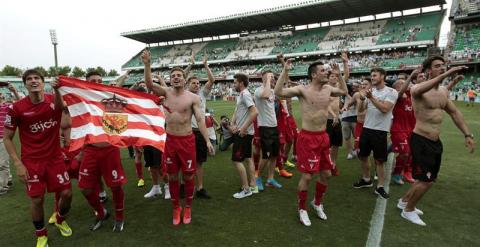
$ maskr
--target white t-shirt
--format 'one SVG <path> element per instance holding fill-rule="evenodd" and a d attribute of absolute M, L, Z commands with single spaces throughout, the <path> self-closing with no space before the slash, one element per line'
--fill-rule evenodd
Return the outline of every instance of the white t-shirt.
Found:
<path fill-rule="evenodd" d="M 252 95 L 251 94 L 248 90 L 249 89 L 244 89 L 237 98 L 237 108 L 235 116 L 236 120 L 235 124 L 238 128 L 242 127 L 249 117 L 249 113 L 248 109 L 253 106 L 255 106 Z M 253 135 L 254 131 L 253 124 L 250 124 L 247 131 L 248 135 Z"/>
<path fill-rule="evenodd" d="M 270 94 L 268 99 L 264 98 L 261 97 L 264 87 L 262 86 L 256 89 L 254 94 L 255 98 L 255 103 L 258 113 L 257 119 L 258 121 L 258 126 L 267 127 L 277 127 L 277 122 L 275 112 L 275 97 L 274 92 L 271 88 L 270 90 Z"/>
<path fill-rule="evenodd" d="M 208 94 L 205 93 L 205 89 L 204 87 L 199 90 L 198 94 L 200 97 L 200 109 L 205 115 L 206 109 L 206 97 L 208 97 Z M 191 127 L 197 129 L 198 129 L 198 124 L 193 114 L 192 116 L 191 123 Z"/>
<path fill-rule="evenodd" d="M 364 127 L 369 129 L 378 130 L 389 132 L 391 126 L 393 115 L 392 116 L 393 107 L 387 113 L 383 113 L 373 105 L 373 103 L 369 100 L 367 100 L 367 110 L 364 125 Z M 386 86 L 378 91 L 375 87 L 372 89 L 372 93 L 373 97 L 380 101 L 386 101 L 395 104 L 398 97 L 398 92 L 394 89 Z"/>

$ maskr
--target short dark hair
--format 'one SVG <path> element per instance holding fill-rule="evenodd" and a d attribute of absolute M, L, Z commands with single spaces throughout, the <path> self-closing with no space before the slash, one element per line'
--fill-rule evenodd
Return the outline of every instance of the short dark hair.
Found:
<path fill-rule="evenodd" d="M 180 71 L 185 79 L 185 76 L 186 78 L 185 72 L 182 68 L 178 67 L 173 67 L 170 71 L 170 75 L 175 71 Z"/>
<path fill-rule="evenodd" d="M 324 65 L 324 63 L 320 61 L 316 61 L 312 63 L 311 63 L 308 68 L 308 79 L 312 80 L 312 74 L 316 72 L 317 70 L 317 66 L 320 65 Z"/>
<path fill-rule="evenodd" d="M 380 67 L 375 67 L 371 69 L 370 73 L 375 72 L 381 73 L 380 74 L 385 76 L 386 75 L 386 71 L 382 68 Z"/>
<path fill-rule="evenodd" d="M 190 76 L 187 80 L 188 84 L 191 80 L 195 79 L 199 80 L 200 79 L 196 76 Z"/>
<path fill-rule="evenodd" d="M 263 76 L 268 73 L 275 73 L 270 69 L 266 69 L 262 71 L 261 74 Z"/>
<path fill-rule="evenodd" d="M 249 79 L 247 75 L 243 73 L 238 73 L 234 75 L 234 79 L 236 79 L 240 82 L 242 82 L 245 87 L 248 87 L 249 83 Z"/>
<path fill-rule="evenodd" d="M 45 82 L 44 77 L 38 70 L 32 69 L 28 69 L 30 70 L 27 70 L 23 73 L 22 78 L 23 83 L 25 84 L 26 82 L 27 77 L 31 75 L 35 75 L 39 76 L 42 80 L 42 82 Z"/>
<path fill-rule="evenodd" d="M 227 118 L 227 116 L 223 115 L 219 118 L 222 120 L 222 119 Z"/>
<path fill-rule="evenodd" d="M 438 60 L 442 60 L 440 61 L 445 62 L 445 60 L 442 56 L 436 55 L 434 56 L 429 57 L 423 61 L 422 66 L 422 72 L 425 72 L 427 68 L 428 69 L 432 69 L 431 68 L 433 61 Z"/>
<path fill-rule="evenodd" d="M 94 70 L 95 71 L 91 71 L 87 73 L 85 77 L 87 81 L 91 76 L 96 76 L 94 75 L 98 76 L 102 77 L 102 76 L 98 71 Z"/>

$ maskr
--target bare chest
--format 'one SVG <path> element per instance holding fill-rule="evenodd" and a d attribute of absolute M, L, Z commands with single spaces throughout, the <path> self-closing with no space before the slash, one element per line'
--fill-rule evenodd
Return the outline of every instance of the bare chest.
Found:
<path fill-rule="evenodd" d="M 414 99 L 414 104 L 417 103 L 416 105 L 423 108 L 428 109 L 442 109 L 446 106 L 448 99 L 444 92 L 437 90 L 432 90 L 422 95 L 424 96 L 417 102 L 416 103 Z"/>

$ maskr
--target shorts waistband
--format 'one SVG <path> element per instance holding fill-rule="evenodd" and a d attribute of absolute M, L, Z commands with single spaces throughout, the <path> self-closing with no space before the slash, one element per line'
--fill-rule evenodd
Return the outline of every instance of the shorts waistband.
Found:
<path fill-rule="evenodd" d="M 441 143 L 440 137 L 438 140 L 432 140 L 422 135 L 418 134 L 414 132 L 412 132 L 411 136 L 413 137 L 415 136 L 429 142 L 434 144 Z"/>
<path fill-rule="evenodd" d="M 300 133 L 306 134 L 309 135 L 316 135 L 325 134 L 327 133 L 326 130 L 320 131 L 310 131 L 302 129 L 301 129 Z"/>
<path fill-rule="evenodd" d="M 167 133 L 167 140 L 170 136 L 170 138 L 179 139 L 187 139 L 192 137 L 193 135 L 194 137 L 194 133 L 192 132 L 188 134 L 183 136 L 174 135 Z"/>

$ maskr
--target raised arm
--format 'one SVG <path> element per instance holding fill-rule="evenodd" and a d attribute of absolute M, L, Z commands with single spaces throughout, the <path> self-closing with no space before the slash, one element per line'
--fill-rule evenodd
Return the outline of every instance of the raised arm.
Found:
<path fill-rule="evenodd" d="M 332 63 L 332 73 L 337 74 L 340 83 L 338 88 L 334 87 L 332 87 L 331 96 L 335 97 L 344 96 L 348 94 L 348 89 L 346 83 L 344 79 L 341 75 L 340 73 L 340 69 L 338 64 L 334 63 L 333 65 Z"/>
<path fill-rule="evenodd" d="M 58 109 L 63 109 L 66 107 L 63 100 L 61 95 L 58 89 L 59 87 L 59 85 L 58 78 L 54 78 L 54 79 L 50 84 L 53 89 L 54 89 L 55 103 L 55 107 L 60 108 Z"/>
<path fill-rule="evenodd" d="M 128 78 L 131 71 L 132 70 L 127 70 L 124 74 L 115 80 L 118 87 L 122 87 L 124 83 Z"/>
<path fill-rule="evenodd" d="M 344 78 L 345 82 L 347 82 L 349 78 L 350 73 L 348 64 L 349 58 L 348 60 L 348 55 L 346 51 L 343 51 L 341 54 L 341 58 L 343 63 L 344 69 Z"/>
<path fill-rule="evenodd" d="M 204 113 L 200 110 L 200 98 L 196 95 L 192 105 L 193 111 L 193 113 L 198 125 L 200 131 L 207 145 L 209 154 L 213 156 L 214 150 L 214 149 L 210 141 L 208 134 L 207 127 L 206 129 L 205 117 Z"/>
<path fill-rule="evenodd" d="M 411 83 L 412 79 L 417 77 L 420 72 L 421 74 L 422 68 L 422 66 L 418 66 L 415 70 L 414 69 L 407 79 L 398 93 L 398 98 L 401 98 L 403 95 L 408 89 Z"/>
<path fill-rule="evenodd" d="M 446 87 L 449 91 L 451 90 L 460 82 L 465 78 L 463 75 L 458 75 L 451 81 L 450 81 Z"/>
<path fill-rule="evenodd" d="M 279 79 L 276 84 L 274 90 L 275 95 L 279 97 L 290 98 L 297 96 L 301 96 L 300 86 L 298 86 L 290 88 L 284 88 L 284 84 L 289 81 L 287 80 L 289 79 L 288 72 L 291 68 L 293 60 L 292 59 L 288 59 L 284 64 L 283 69 L 280 75 Z"/>
<path fill-rule="evenodd" d="M 463 133 L 465 137 L 465 145 L 469 150 L 472 154 L 474 150 L 474 142 L 472 133 L 466 123 L 462 113 L 457 109 L 451 100 L 448 100 L 446 106 L 445 105 L 445 110 L 450 116 L 453 121 L 457 127 Z"/>
<path fill-rule="evenodd" d="M 205 85 L 204 89 L 204 93 L 207 95 L 210 93 L 215 82 L 215 79 L 213 74 L 211 70 L 208 65 L 208 56 L 206 52 L 205 52 L 203 60 L 203 64 L 207 72 L 208 81 L 207 82 Z"/>
<path fill-rule="evenodd" d="M 9 91 L 11 91 L 13 93 L 15 100 L 16 101 L 20 100 L 20 97 L 18 92 L 14 85 L 12 83 L 8 83 L 8 87 Z"/>
<path fill-rule="evenodd" d="M 195 59 L 196 53 L 192 52 L 194 51 L 192 50 L 191 62 L 190 63 L 184 71 L 186 77 L 187 79 L 192 68 L 195 64 Z"/>
<path fill-rule="evenodd" d="M 469 68 L 465 66 L 455 66 L 457 67 L 453 67 L 444 73 L 434 78 L 424 82 L 417 84 L 411 88 L 411 95 L 414 97 L 419 97 L 425 93 L 426 92 L 438 85 L 447 77 L 467 68 Z"/>
<path fill-rule="evenodd" d="M 264 86 L 260 96 L 264 99 L 268 99 L 270 97 L 271 93 L 271 82 L 273 79 L 273 74 L 269 74 L 266 79 L 266 81 L 265 86 Z"/>
<path fill-rule="evenodd" d="M 148 90 L 152 91 L 158 96 L 166 96 L 167 88 L 161 86 L 153 83 L 152 75 L 151 70 L 151 64 L 150 53 L 148 49 L 145 49 L 142 54 L 141 56 L 142 62 L 143 62 L 145 66 L 144 70 L 145 82 L 148 89 Z"/>

